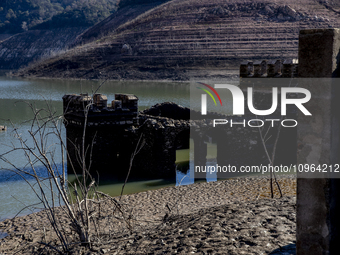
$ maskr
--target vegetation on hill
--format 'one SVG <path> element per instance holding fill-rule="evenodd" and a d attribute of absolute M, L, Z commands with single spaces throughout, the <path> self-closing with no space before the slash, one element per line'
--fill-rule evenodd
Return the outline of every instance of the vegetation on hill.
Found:
<path fill-rule="evenodd" d="M 0 33 L 10 33 L 12 34 L 22 32 L 34 28 L 50 28 L 90 26 L 104 19 L 114 12 L 117 8 L 119 0 L 2 0 L 0 3 Z"/>
<path fill-rule="evenodd" d="M 128 22 L 133 20 L 140 15 L 170 0 L 120 0 L 119 7 L 117 11 L 104 20 L 89 28 L 85 32 L 78 36 L 74 43 L 71 45 L 75 46 L 84 44 L 98 39 L 112 32 L 122 25 Z"/>
<path fill-rule="evenodd" d="M 165 2 L 170 0 L 121 0 L 119 4 L 119 8 L 121 8 L 131 5 L 129 6 L 136 5 L 145 4 L 149 4 L 157 2 Z"/>

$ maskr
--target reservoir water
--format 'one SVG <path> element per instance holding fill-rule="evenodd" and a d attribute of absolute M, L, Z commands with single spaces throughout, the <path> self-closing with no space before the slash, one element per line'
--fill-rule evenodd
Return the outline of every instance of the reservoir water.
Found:
<path fill-rule="evenodd" d="M 27 158 L 22 151 L 15 151 L 9 154 L 4 154 L 12 148 L 21 145 L 16 138 L 17 134 L 29 138 L 28 131 L 32 125 L 30 121 L 34 116 L 28 104 L 32 104 L 32 107 L 36 109 L 46 108 L 47 103 L 56 114 L 62 115 L 62 96 L 65 94 L 93 93 L 101 83 L 101 81 L 45 80 L 34 80 L 14 79 L 6 77 L 0 77 L 0 125 L 7 125 L 7 131 L 0 132 L 0 155 L 4 155 L 0 161 L 0 220 L 5 218 L 12 217 L 18 213 L 21 215 L 40 209 L 39 201 L 31 188 L 37 189 L 34 180 L 27 175 L 25 180 L 11 171 L 14 167 L 25 168 L 29 169 Z M 114 93 L 128 93 L 135 94 L 139 99 L 139 111 L 158 103 L 167 102 L 173 102 L 189 108 L 190 102 L 190 91 L 188 83 L 119 81 L 106 81 L 100 88 L 98 92 L 107 95 L 109 101 L 114 100 Z M 124 194 L 159 188 L 167 186 L 182 185 L 193 183 L 193 179 L 183 173 L 177 172 L 176 184 L 162 180 L 148 180 L 128 182 L 127 186 L 125 187 Z M 100 185 L 99 190 L 114 196 L 120 194 L 122 183 L 105 183 L 104 185 Z M 177 152 L 177 163 L 190 162 L 189 150 L 181 150 Z M 208 158 L 213 158 L 216 154 L 216 146 L 213 144 L 208 144 Z M 61 168 L 61 154 L 57 149 L 53 157 L 59 168 Z M 37 169 L 44 176 L 44 167 L 36 162 Z M 61 122 L 62 137 L 65 139 L 65 130 Z M 210 176 L 208 180 L 216 180 L 216 176 Z M 3 160 L 4 158 L 15 165 L 10 165 Z M 25 207 L 35 204 L 34 209 Z"/>

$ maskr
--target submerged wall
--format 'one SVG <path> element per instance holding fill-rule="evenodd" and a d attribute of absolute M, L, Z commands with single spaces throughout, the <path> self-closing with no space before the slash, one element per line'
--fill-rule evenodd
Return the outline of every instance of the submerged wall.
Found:
<path fill-rule="evenodd" d="M 200 166 L 205 166 L 207 159 L 207 142 L 217 143 L 217 165 L 232 165 L 238 168 L 243 165 L 253 165 L 270 164 L 264 148 L 258 128 L 250 127 L 232 127 L 224 125 L 213 127 L 212 123 L 214 119 L 228 118 L 240 123 L 241 117 L 231 116 L 215 113 L 210 113 L 203 118 L 201 113 L 169 102 L 156 105 L 138 114 L 136 108 L 132 111 L 127 107 L 122 111 L 114 111 L 110 105 L 102 104 L 100 109 L 93 105 L 89 109 L 86 125 L 85 124 L 84 105 L 91 104 L 96 105 L 88 95 L 64 95 L 65 126 L 67 131 L 68 149 L 71 158 L 68 162 L 68 169 L 73 169 L 78 173 L 82 173 L 82 138 L 85 126 L 85 139 L 86 165 L 92 174 L 117 178 L 125 178 L 129 169 L 132 155 L 138 151 L 132 162 L 130 178 L 159 178 L 174 179 L 176 175 L 176 149 L 189 149 L 189 139 L 192 138 L 194 143 L 194 164 Z M 275 159 L 276 164 L 283 164 L 287 165 L 294 164 L 296 160 L 296 128 L 282 129 L 278 140 Z M 267 133 L 266 149 L 272 153 L 278 129 L 277 122 Z M 195 178 L 206 178 L 205 173 L 195 173 Z M 267 99 L 271 94 L 266 92 L 258 95 Z M 255 117 L 251 114 L 246 114 L 245 118 L 247 121 Z M 219 178 L 231 177 L 218 174 Z M 276 112 L 272 117 L 279 118 Z M 266 124 L 266 132 L 270 122 Z M 269 104 L 265 100 L 262 104 Z"/>

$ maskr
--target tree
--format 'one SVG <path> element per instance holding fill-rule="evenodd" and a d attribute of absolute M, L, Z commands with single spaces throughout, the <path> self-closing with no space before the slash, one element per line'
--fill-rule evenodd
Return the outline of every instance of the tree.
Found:
<path fill-rule="evenodd" d="M 9 1 L 0 1 L 0 22 L 7 25 L 0 27 L 0 33 L 16 33 L 26 31 L 22 26 L 23 22 L 26 22 L 27 29 L 54 28 L 62 27 L 85 26 L 90 26 L 102 20 L 111 14 L 116 11 L 118 0 L 100 0 L 94 1 L 72 0 L 13 0 Z"/>
<path fill-rule="evenodd" d="M 27 31 L 28 30 L 27 23 L 28 22 L 23 21 L 22 26 L 21 26 L 24 31 Z"/>
<path fill-rule="evenodd" d="M 31 187 L 45 209 L 44 211 L 59 241 L 55 247 L 46 242 L 39 242 L 47 248 L 52 249 L 60 254 L 67 254 L 75 243 L 81 243 L 81 245 L 90 246 L 95 240 L 100 242 L 102 234 L 104 238 L 108 228 L 115 222 L 125 225 L 131 234 L 132 226 L 130 222 L 131 216 L 126 216 L 124 206 L 119 203 L 116 199 L 97 190 L 97 186 L 96 182 L 89 173 L 89 165 L 85 163 L 85 158 L 90 155 L 87 155 L 84 142 L 82 148 L 78 148 L 83 171 L 82 176 L 77 175 L 74 171 L 76 179 L 73 183 L 68 182 L 66 168 L 65 160 L 69 157 L 66 145 L 62 135 L 63 116 L 57 115 L 55 110 L 53 110 L 46 100 L 46 107 L 42 109 L 36 109 L 35 104 L 27 103 L 34 116 L 31 122 L 30 129 L 28 130 L 29 138 L 22 136 L 13 125 L 13 131 L 20 144 L 19 146 L 14 146 L 8 151 L 0 156 L 0 160 L 8 164 L 10 168 L 2 170 L 9 170 L 22 177 Z M 25 167 L 18 167 L 15 162 L 9 161 L 7 155 L 19 151 L 23 152 L 30 170 Z M 83 138 L 86 134 L 86 118 L 88 111 L 92 104 L 92 100 L 90 103 L 84 106 L 85 120 L 83 131 Z M 62 157 L 61 167 L 58 167 L 58 163 L 55 159 L 55 151 L 60 149 Z M 37 168 L 38 164 L 42 165 L 48 176 L 41 176 Z M 110 210 L 104 212 L 100 207 L 104 204 L 110 203 Z M 35 179 L 35 184 L 33 185 L 24 177 L 28 175 Z M 61 210 L 62 214 L 67 216 L 67 222 L 57 216 Z M 67 170 L 72 174 L 73 168 Z M 71 232 L 67 227 L 69 224 Z M 38 189 L 34 188 L 34 185 L 38 187 Z"/>

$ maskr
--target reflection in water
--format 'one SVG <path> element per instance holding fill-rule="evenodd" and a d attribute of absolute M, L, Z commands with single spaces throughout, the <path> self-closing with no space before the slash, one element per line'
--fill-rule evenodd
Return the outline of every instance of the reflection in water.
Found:
<path fill-rule="evenodd" d="M 62 95 L 67 94 L 92 93 L 99 85 L 101 81 L 78 81 L 56 80 L 24 80 L 0 78 L 0 125 L 7 125 L 9 129 L 5 132 L 0 132 L 0 155 L 9 150 L 12 144 L 19 145 L 15 137 L 14 127 L 19 134 L 27 137 L 30 125 L 27 121 L 33 118 L 32 112 L 24 101 L 34 104 L 34 108 L 45 108 L 47 102 L 53 111 L 61 115 L 62 113 Z M 139 109 L 142 110 L 146 108 L 162 102 L 174 102 L 183 106 L 189 107 L 189 86 L 184 83 L 142 82 L 127 82 L 107 81 L 98 92 L 108 95 L 108 101 L 113 99 L 115 93 L 129 93 L 137 95 L 139 99 Z M 10 179 L 7 171 L 0 170 L 0 220 L 9 217 L 13 216 L 26 206 L 38 203 L 39 201 L 32 191 L 30 185 L 34 185 L 34 179 L 28 179 L 26 183 L 17 176 L 12 176 Z M 178 150 L 176 154 L 178 167 L 176 182 L 171 182 L 164 180 L 132 181 L 128 182 L 124 190 L 124 194 L 129 194 L 142 191 L 177 185 L 186 185 L 194 182 L 193 171 L 192 156 L 189 149 Z M 100 190 L 113 196 L 120 195 L 122 183 L 106 183 L 98 187 Z M 19 167 L 23 167 L 27 164 L 27 160 L 23 154 L 16 153 L 11 156 L 7 155 L 8 159 L 13 162 Z M 216 164 L 216 144 L 208 144 L 208 164 Z M 54 156 L 57 163 L 61 163 L 61 158 L 60 151 L 56 150 Z M 212 174 L 207 176 L 207 181 L 215 181 L 217 176 Z M 0 169 L 8 167 L 0 159 Z M 65 141 L 65 130 L 61 124 L 63 138 Z M 31 213 L 31 210 L 27 209 L 21 212 L 24 214 Z M 192 140 L 189 146 L 193 147 Z M 14 126 L 10 126 L 12 121 Z M 41 205 L 36 207 L 41 209 Z"/>
<path fill-rule="evenodd" d="M 131 194 L 144 191 L 157 189 L 165 187 L 170 187 L 175 185 L 176 184 L 171 181 L 163 180 L 164 179 L 160 179 L 156 180 L 140 181 L 127 182 L 127 183 L 124 188 L 124 192 L 123 195 L 130 194 Z M 123 184 L 121 183 L 114 183 L 112 184 L 100 185 L 98 189 L 103 192 L 112 196 L 119 196 L 121 193 Z"/>
<path fill-rule="evenodd" d="M 102 81 L 81 81 L 59 80 L 27 80 L 13 79 L 5 77 L 0 77 L 0 125 L 6 125 L 9 129 L 5 132 L 0 132 L 0 155 L 11 149 L 13 145 L 18 146 L 20 145 L 16 137 L 16 132 L 27 139 L 30 126 L 29 120 L 33 119 L 33 114 L 27 103 L 32 104 L 36 109 L 46 108 L 46 102 L 53 112 L 60 115 L 62 114 L 62 96 L 65 94 L 93 93 Z M 114 93 L 128 93 L 135 94 L 139 99 L 139 109 L 141 110 L 161 102 L 174 102 L 183 106 L 189 106 L 189 87 L 184 83 L 150 82 L 135 82 L 131 81 L 127 82 L 107 81 L 100 89 L 97 93 L 102 93 L 107 95 L 109 102 L 114 98 Z M 34 179 L 28 177 L 26 182 L 20 177 L 2 169 L 13 169 L 0 160 L 0 220 L 5 218 L 12 217 L 26 206 L 39 203 L 39 200 L 31 189 L 30 185 L 36 188 Z M 152 181 L 137 181 L 129 182 L 125 188 L 124 194 L 126 194 L 175 185 L 176 183 L 162 180 L 154 180 Z M 6 155 L 7 159 L 19 167 L 24 167 L 28 164 L 27 159 L 22 152 L 16 152 L 11 155 Z M 123 183 L 106 184 L 99 187 L 100 190 L 111 195 L 119 195 Z M 54 154 L 54 158 L 57 164 L 61 164 L 61 157 L 60 150 L 55 149 Z M 21 214 L 27 214 L 39 209 L 42 205 L 38 205 L 31 209 L 25 209 Z M 65 141 L 65 130 L 60 122 L 62 129 L 62 136 Z M 41 171 L 40 175 L 44 176 L 44 169 L 38 167 Z M 182 160 L 189 162 L 188 157 Z M 30 146 L 34 147 L 34 143 L 29 143 Z"/>
<path fill-rule="evenodd" d="M 10 174 L 13 176 L 9 178 L 5 178 L 6 181 L 2 181 L 0 184 L 0 221 L 18 215 L 20 216 L 39 211 L 43 209 L 43 205 L 37 195 L 41 196 L 41 191 L 38 186 L 36 180 L 32 178 L 26 179 L 26 181 L 16 175 Z M 53 201 L 51 199 L 50 185 L 49 180 L 42 180 L 42 187 L 49 201 Z M 56 206 L 60 206 L 58 198 L 55 201 Z M 57 186 L 53 185 L 53 190 L 56 191 L 56 187 Z M 0 178 L 3 178 L 3 174 L 2 176 Z"/>
<path fill-rule="evenodd" d="M 30 125 L 27 121 L 33 118 L 32 110 L 27 106 L 27 102 L 33 104 L 33 107 L 39 109 L 47 107 L 46 102 L 53 112 L 60 115 L 62 114 L 62 96 L 65 94 L 79 93 L 84 92 L 91 93 L 96 90 L 102 81 L 81 81 L 59 80 L 28 80 L 12 79 L 4 77 L 0 77 L 0 125 L 6 125 L 9 129 L 5 132 L 0 132 L 0 155 L 9 150 L 12 144 L 17 145 L 14 129 L 20 134 L 27 136 Z M 139 109 L 142 110 L 146 108 L 162 102 L 170 101 L 189 107 L 189 87 L 184 83 L 150 82 L 136 82 L 130 81 L 126 82 L 110 81 L 106 81 L 101 87 L 98 92 L 108 95 L 108 101 L 114 99 L 114 93 L 128 93 L 135 94 L 139 99 Z M 27 163 L 24 156 L 20 155 L 10 159 L 15 161 L 16 165 L 22 166 Z M 65 129 L 61 124 L 63 132 L 63 137 L 65 140 Z M 4 166 L 1 161 L 0 163 L 0 168 Z M 60 156 L 56 150 L 56 157 Z"/>
<path fill-rule="evenodd" d="M 5 99 L 12 100 L 13 103 L 19 100 L 38 100 L 42 101 L 45 99 L 51 101 L 58 101 L 61 106 L 61 97 L 66 94 L 93 93 L 101 83 L 101 81 L 80 81 L 58 80 L 22 80 L 3 78 L 0 77 L 0 99 Z M 139 99 L 138 105 L 142 108 L 149 107 L 158 103 L 167 102 L 174 102 L 183 106 L 189 107 L 189 94 L 190 92 L 188 84 L 184 83 L 164 82 L 159 82 L 113 81 L 106 81 L 100 88 L 97 93 L 101 93 L 107 95 L 109 102 L 114 99 L 114 94 L 118 93 L 135 94 Z"/>
<path fill-rule="evenodd" d="M 0 231 L 0 239 L 7 237 L 9 235 L 7 233 L 3 232 Z"/>
<path fill-rule="evenodd" d="M 38 203 L 41 202 L 32 191 L 30 186 L 37 188 L 35 179 L 30 176 L 25 176 L 28 181 L 23 181 L 22 177 L 10 171 L 1 170 L 0 173 L 0 220 L 14 216 L 25 207 L 31 205 L 38 204 L 32 208 L 29 207 L 21 212 L 19 215 L 24 215 L 42 209 L 42 205 Z M 190 176 L 190 171 L 193 171 L 193 167 L 190 168 L 189 159 L 190 149 L 176 150 L 176 164 L 180 166 L 182 171 L 177 171 L 176 182 L 160 179 L 158 180 L 128 181 L 124 189 L 124 194 L 129 194 L 178 185 L 186 185 L 194 182 L 194 178 Z M 120 196 L 123 184 L 122 182 L 101 182 L 102 184 L 97 189 L 112 196 Z M 213 160 L 216 156 L 216 144 L 208 144 L 208 164 L 214 164 Z M 37 170 L 38 175 L 43 178 L 47 176 L 46 170 L 42 167 L 38 167 Z M 208 175 L 208 181 L 216 181 L 216 176 L 212 175 Z M 69 181 L 72 183 L 75 179 L 74 175 L 69 175 Z M 61 171 L 61 165 L 59 165 L 57 170 Z M 45 188 L 47 192 L 48 190 L 47 182 Z"/>

